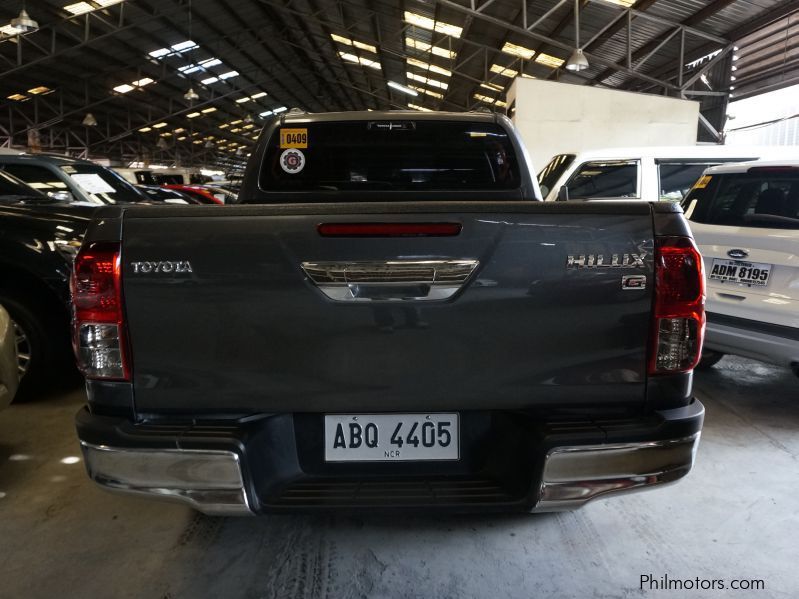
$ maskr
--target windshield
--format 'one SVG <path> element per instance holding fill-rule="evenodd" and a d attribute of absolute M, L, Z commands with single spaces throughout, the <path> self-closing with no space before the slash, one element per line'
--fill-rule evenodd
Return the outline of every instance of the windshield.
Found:
<path fill-rule="evenodd" d="M 48 199 L 45 195 L 5 172 L 0 171 L 0 200 L 38 199 L 44 200 Z"/>
<path fill-rule="evenodd" d="M 415 191 L 516 190 L 521 185 L 520 171 L 515 151 L 506 131 L 497 124 L 453 121 L 398 121 L 364 121 L 299 124 L 278 128 L 270 139 L 260 174 L 260 188 L 269 191 L 355 190 L 360 191 Z"/>
<path fill-rule="evenodd" d="M 61 168 L 94 203 L 109 204 L 135 202 L 140 202 L 147 199 L 132 186 L 120 176 L 110 170 L 98 165 L 82 164 L 64 165 Z"/>
<path fill-rule="evenodd" d="M 541 191 L 543 197 L 546 198 L 563 174 L 573 162 L 576 156 L 573 154 L 561 154 L 554 156 L 551 160 L 538 174 L 538 181 Z"/>
<path fill-rule="evenodd" d="M 752 168 L 746 173 L 707 175 L 700 179 L 684 201 L 683 205 L 690 220 L 707 224 L 740 227 L 799 229 L 799 169 L 786 169 Z"/>

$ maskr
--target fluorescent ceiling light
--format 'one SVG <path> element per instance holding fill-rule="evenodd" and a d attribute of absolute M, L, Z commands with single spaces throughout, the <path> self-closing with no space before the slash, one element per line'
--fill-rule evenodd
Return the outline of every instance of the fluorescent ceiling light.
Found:
<path fill-rule="evenodd" d="M 171 53 L 171 49 L 167 48 L 161 48 L 156 50 L 149 52 L 149 56 L 153 57 L 154 58 L 161 58 Z"/>
<path fill-rule="evenodd" d="M 498 64 L 491 64 L 490 71 L 499 75 L 511 78 L 518 76 L 518 71 Z"/>
<path fill-rule="evenodd" d="M 201 109 L 201 113 L 206 114 L 214 112 L 217 110 L 215 107 L 210 107 L 202 110 Z"/>
<path fill-rule="evenodd" d="M 165 122 L 160 122 L 153 125 L 152 128 L 156 129 L 165 127 L 168 124 Z"/>
<path fill-rule="evenodd" d="M 406 94 L 414 96 L 418 96 L 418 92 L 415 90 L 393 81 L 388 81 L 387 84 L 390 87 Z"/>
<path fill-rule="evenodd" d="M 185 129 L 183 128 L 178 128 L 173 130 L 175 131 L 173 132 L 177 133 L 181 133 L 185 131 Z"/>
<path fill-rule="evenodd" d="M 605 2 L 628 8 L 632 7 L 636 2 L 638 0 L 604 0 Z"/>
<path fill-rule="evenodd" d="M 416 104 L 410 103 L 408 103 L 408 107 L 418 111 L 431 112 L 433 110 Z"/>
<path fill-rule="evenodd" d="M 193 112 L 188 114 L 187 113 L 187 118 L 192 119 L 198 117 L 202 113 L 198 112 Z"/>
<path fill-rule="evenodd" d="M 132 85 L 128 84 L 123 84 L 117 86 L 113 88 L 113 91 L 117 92 L 122 94 L 127 93 L 135 89 Z"/>
<path fill-rule="evenodd" d="M 240 104 L 243 103 L 250 101 L 252 99 L 249 97 L 245 97 L 235 100 L 235 102 Z"/>
<path fill-rule="evenodd" d="M 179 141 L 183 141 L 187 139 L 187 137 L 185 136 L 181 136 L 176 139 Z"/>
<path fill-rule="evenodd" d="M 16 93 L 11 95 L 7 96 L 7 100 L 8 99 L 16 101 L 23 101 L 28 99 L 28 97 L 22 94 Z"/>
<path fill-rule="evenodd" d="M 221 60 L 217 58 L 210 58 L 199 62 L 198 65 L 204 68 L 208 68 L 222 64 Z"/>
<path fill-rule="evenodd" d="M 197 48 L 199 46 L 191 40 L 186 41 L 182 42 L 171 46 L 171 50 L 175 52 L 182 52 L 191 49 Z"/>
<path fill-rule="evenodd" d="M 249 97 L 254 100 L 255 100 L 262 97 L 267 96 L 267 93 L 265 92 L 259 92 Z"/>
<path fill-rule="evenodd" d="M 259 114 L 259 117 L 264 118 L 272 115 L 273 113 L 272 109 L 267 111 L 265 111 Z"/>
<path fill-rule="evenodd" d="M 439 99 L 443 99 L 444 95 L 438 92 L 433 91 L 419 86 L 412 85 L 409 87 L 415 90 L 426 95 Z"/>
<path fill-rule="evenodd" d="M 240 72 L 236 71 L 230 71 L 219 75 L 219 79 L 222 80 L 238 76 Z"/>
<path fill-rule="evenodd" d="M 436 46 L 430 44 L 410 37 L 405 37 L 405 43 L 407 47 L 424 52 L 430 52 L 434 55 L 450 59 L 455 59 L 457 55 L 457 52 Z"/>
<path fill-rule="evenodd" d="M 62 8 L 67 11 L 74 15 L 79 15 L 87 13 L 96 9 L 87 2 L 78 2 L 76 3 L 67 5 Z"/>
<path fill-rule="evenodd" d="M 501 86 L 496 84 L 490 83 L 482 83 L 481 82 L 480 87 L 491 90 L 499 92 L 504 92 L 504 87 Z"/>
<path fill-rule="evenodd" d="M 6 25 L 1 27 L 0 28 L 0 33 L 1 33 L 7 36 L 15 36 L 21 32 L 15 27 L 11 25 Z"/>
<path fill-rule="evenodd" d="M 49 88 L 45 86 L 39 86 L 28 90 L 28 93 L 35 95 L 38 95 L 47 93 L 52 91 L 54 91 Z"/>
<path fill-rule="evenodd" d="M 424 29 L 430 30 L 457 38 L 461 36 L 463 28 L 427 17 L 419 14 L 408 11 L 404 11 L 404 19 L 406 22 Z"/>
<path fill-rule="evenodd" d="M 410 57 L 406 59 L 407 64 L 413 66 L 448 77 L 452 75 L 451 71 L 435 65 Z"/>
<path fill-rule="evenodd" d="M 232 125 L 236 125 L 243 122 L 242 119 L 238 119 L 233 121 L 232 121 L 228 124 Z"/>
<path fill-rule="evenodd" d="M 425 77 L 411 72 L 406 72 L 406 77 L 412 80 L 428 85 L 428 86 L 446 90 L 448 89 L 448 83 L 443 82 Z"/>
<path fill-rule="evenodd" d="M 518 45 L 508 42 L 506 42 L 502 48 L 502 52 L 520 57 L 527 60 L 531 60 L 535 54 L 534 50 Z"/>
<path fill-rule="evenodd" d="M 274 114 L 278 114 L 284 112 L 289 109 L 285 106 L 280 106 L 282 107 L 275 108 L 273 111 Z"/>
<path fill-rule="evenodd" d="M 564 64 L 564 60 L 548 54 L 544 53 L 539 53 L 535 58 L 535 62 L 554 68 L 558 68 Z"/>
<path fill-rule="evenodd" d="M 144 127 L 142 128 L 141 128 L 137 131 L 144 133 L 151 131 L 153 129 L 150 127 Z"/>
<path fill-rule="evenodd" d="M 123 1 L 124 0 L 93 0 L 93 2 L 103 8 L 117 4 Z"/>
<path fill-rule="evenodd" d="M 208 85 L 219 81 L 219 77 L 210 77 L 205 79 L 204 79 L 200 82 L 204 85 Z"/>
<path fill-rule="evenodd" d="M 145 78 L 132 82 L 133 87 L 142 87 L 154 82 L 155 81 L 150 78 Z"/>
<path fill-rule="evenodd" d="M 220 124 L 218 128 L 223 129 L 229 127 L 229 124 L 225 123 L 224 124 Z"/>

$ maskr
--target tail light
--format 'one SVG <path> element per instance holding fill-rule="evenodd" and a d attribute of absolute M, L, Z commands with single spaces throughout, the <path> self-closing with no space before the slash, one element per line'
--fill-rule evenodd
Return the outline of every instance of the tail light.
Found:
<path fill-rule="evenodd" d="M 692 370 L 700 360 L 705 326 L 705 286 L 702 259 L 692 239 L 685 237 L 660 237 L 656 239 L 655 256 L 655 281 L 652 342 L 649 365 L 649 374 L 660 374 L 686 372 Z"/>
<path fill-rule="evenodd" d="M 87 378 L 99 379 L 130 380 L 130 371 L 127 355 L 124 314 L 121 287 L 120 245 L 116 243 L 95 243 L 81 249 L 75 260 L 71 281 L 73 313 L 73 345 L 79 368 Z"/>

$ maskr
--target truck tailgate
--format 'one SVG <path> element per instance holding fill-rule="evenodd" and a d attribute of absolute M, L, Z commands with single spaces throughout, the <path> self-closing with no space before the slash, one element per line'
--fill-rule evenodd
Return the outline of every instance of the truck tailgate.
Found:
<path fill-rule="evenodd" d="M 241 414 L 283 412 L 364 412 L 554 408 L 571 409 L 598 403 L 630 407 L 644 404 L 652 295 L 653 221 L 648 203 L 572 204 L 473 203 L 456 205 L 402 204 L 162 208 L 127 211 L 123 222 L 123 289 L 132 359 L 136 410 L 140 413 Z M 427 290 L 424 279 L 394 292 L 379 285 L 411 263 L 475 262 L 473 272 L 453 270 L 455 294 L 444 299 L 419 299 Z M 323 237 L 318 230 L 320 223 L 456 223 L 463 226 L 457 236 Z M 353 290 L 363 301 L 335 301 L 312 278 L 318 264 L 348 266 L 375 281 Z M 645 275 L 647 285 L 633 290 L 621 287 L 624 275 Z M 579 268 L 580 257 L 602 254 L 605 266 Z M 134 263 L 189 262 L 191 267 L 144 268 Z M 624 261 L 624 254 L 643 256 L 643 265 Z M 392 294 L 417 298 L 391 301 Z"/>

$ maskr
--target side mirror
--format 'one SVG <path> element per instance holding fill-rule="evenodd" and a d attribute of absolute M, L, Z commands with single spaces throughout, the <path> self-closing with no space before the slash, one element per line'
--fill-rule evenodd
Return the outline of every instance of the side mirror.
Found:
<path fill-rule="evenodd" d="M 48 197 L 60 202 L 73 202 L 75 199 L 72 193 L 68 191 L 52 191 L 47 193 Z"/>
<path fill-rule="evenodd" d="M 559 188 L 557 197 L 558 201 L 568 201 L 569 199 L 569 191 L 568 186 L 564 185 Z"/>

